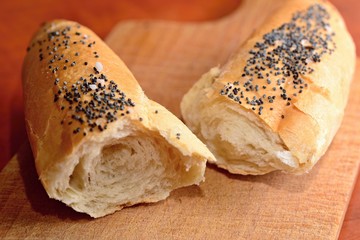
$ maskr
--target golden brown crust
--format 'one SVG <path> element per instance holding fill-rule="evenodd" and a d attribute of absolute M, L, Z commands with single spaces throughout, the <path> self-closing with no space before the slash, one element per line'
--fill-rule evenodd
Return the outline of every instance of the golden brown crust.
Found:
<path fill-rule="evenodd" d="M 348 96 L 349 88 L 355 66 L 355 53 L 354 44 L 347 30 L 341 17 L 334 7 L 326 1 L 304 0 L 285 1 L 240 48 L 228 62 L 220 70 L 211 87 L 213 94 L 208 95 L 206 101 L 210 102 L 216 99 L 236 108 L 240 108 L 251 113 L 266 126 L 279 136 L 285 146 L 299 162 L 299 168 L 285 171 L 296 172 L 303 172 L 311 168 L 324 153 L 332 140 L 340 124 Z"/>

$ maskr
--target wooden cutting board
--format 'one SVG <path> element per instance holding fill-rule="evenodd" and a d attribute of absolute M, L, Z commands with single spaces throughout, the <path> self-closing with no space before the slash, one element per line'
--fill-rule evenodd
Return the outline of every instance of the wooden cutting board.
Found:
<path fill-rule="evenodd" d="M 27 141 L 0 174 L 0 238 L 101 239 L 336 239 L 338 235 L 358 171 L 360 159 L 360 64 L 358 64 L 356 76 L 352 85 L 349 102 L 343 123 L 330 148 L 326 154 L 308 175 L 294 176 L 276 172 L 262 176 L 241 176 L 229 174 L 210 165 L 206 173 L 206 182 L 199 186 L 192 186 L 174 191 L 167 200 L 153 204 L 143 204 L 123 210 L 112 215 L 95 220 L 85 215 L 76 212 L 57 201 L 48 198 L 37 177 L 30 148 Z M 187 24 L 148 21 L 124 22 L 118 24 L 108 36 L 107 42 L 129 66 L 149 97 L 161 103 L 178 116 L 180 116 L 179 103 L 182 96 L 199 77 L 211 67 L 223 63 L 240 43 L 267 17 L 263 10 L 276 8 L 276 1 L 258 1 L 244 1 L 239 9 L 229 17 L 215 22 Z"/>

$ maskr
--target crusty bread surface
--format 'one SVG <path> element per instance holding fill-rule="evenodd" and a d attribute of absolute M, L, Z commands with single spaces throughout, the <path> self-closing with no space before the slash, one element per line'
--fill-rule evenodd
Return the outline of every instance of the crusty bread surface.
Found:
<path fill-rule="evenodd" d="M 184 97 L 181 103 L 181 111 L 186 124 L 206 144 L 216 157 L 218 166 L 233 173 L 258 175 L 278 170 L 297 174 L 308 172 L 327 150 L 342 121 L 356 60 L 354 44 L 338 11 L 328 1 L 306 0 L 292 0 L 283 2 L 239 48 L 224 66 L 213 68 L 194 85 Z"/>
<path fill-rule="evenodd" d="M 23 88 L 26 126 L 35 161 L 36 168 L 40 179 L 49 196 L 65 203 L 77 211 L 86 213 L 93 217 L 99 217 L 109 214 L 126 206 L 147 202 L 155 202 L 166 198 L 173 189 L 199 183 L 204 180 L 204 173 L 207 159 L 215 160 L 209 151 L 184 124 L 165 108 L 148 99 L 128 68 L 96 34 L 87 28 L 71 21 L 57 20 L 43 25 L 31 40 L 23 66 Z"/>

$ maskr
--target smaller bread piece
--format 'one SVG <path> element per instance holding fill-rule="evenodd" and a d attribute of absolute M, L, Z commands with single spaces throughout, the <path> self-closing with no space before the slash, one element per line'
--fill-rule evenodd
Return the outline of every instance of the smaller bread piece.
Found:
<path fill-rule="evenodd" d="M 77 211 L 86 213 L 95 218 L 107 215 L 124 207 L 140 203 L 155 202 L 166 198 L 172 190 L 182 187 L 197 184 L 204 180 L 204 174 L 207 159 L 214 161 L 214 157 L 202 142 L 177 118 L 162 106 L 148 99 L 130 71 L 114 52 L 92 31 L 74 22 L 57 20 L 45 24 L 35 35 L 31 41 L 23 67 L 23 85 L 26 126 L 39 177 L 49 197 L 62 201 Z"/>
<path fill-rule="evenodd" d="M 309 171 L 327 150 L 341 123 L 348 97 L 350 84 L 354 73 L 356 59 L 354 43 L 346 28 L 343 20 L 335 8 L 326 1 L 302 0 L 285 1 L 245 42 L 224 66 L 211 69 L 190 89 L 181 102 L 181 109 L 184 120 L 193 132 L 206 144 L 216 157 L 218 166 L 232 173 L 257 175 L 279 170 L 290 173 L 299 174 Z"/>

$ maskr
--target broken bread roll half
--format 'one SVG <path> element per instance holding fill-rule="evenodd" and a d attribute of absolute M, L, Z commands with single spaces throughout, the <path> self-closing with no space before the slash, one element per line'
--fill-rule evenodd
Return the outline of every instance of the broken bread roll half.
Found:
<path fill-rule="evenodd" d="M 36 168 L 42 184 L 50 197 L 62 201 L 77 211 L 86 213 L 95 218 L 110 214 L 119 209 L 139 203 L 155 202 L 166 198 L 173 189 L 199 183 L 204 180 L 204 173 L 207 159 L 214 161 L 214 157 L 202 142 L 178 119 L 162 106 L 148 99 L 134 77 L 126 66 L 104 42 L 89 29 L 74 22 L 60 20 L 47 23 L 37 32 L 31 41 L 23 67 L 23 83 L 26 126 L 35 161 Z"/>
<path fill-rule="evenodd" d="M 232 173 L 257 175 L 279 170 L 290 173 L 300 174 L 309 171 L 326 151 L 339 127 L 343 116 L 355 67 L 355 48 L 351 37 L 347 31 L 343 20 L 334 7 L 325 1 L 303 0 L 285 1 L 241 46 L 224 66 L 211 69 L 190 89 L 181 102 L 181 109 L 184 120 L 193 132 L 206 144 L 216 157 L 218 166 Z"/>

